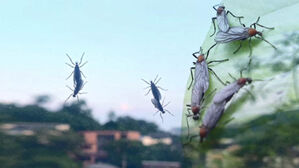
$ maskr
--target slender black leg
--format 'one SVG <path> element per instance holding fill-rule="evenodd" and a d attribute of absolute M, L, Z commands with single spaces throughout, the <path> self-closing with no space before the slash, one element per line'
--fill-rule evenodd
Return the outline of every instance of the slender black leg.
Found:
<path fill-rule="evenodd" d="M 239 51 L 242 46 L 242 41 L 240 41 L 240 44 L 239 47 L 232 53 L 235 54 Z"/>
<path fill-rule="evenodd" d="M 208 49 L 206 59 L 205 57 L 206 61 L 209 55 L 210 50 L 218 44 L 216 43 L 214 44 Z"/>
<path fill-rule="evenodd" d="M 232 13 L 233 12 L 227 11 L 226 15 L 230 14 L 232 16 L 239 19 L 239 23 L 245 27 L 245 25 L 241 22 L 241 18 L 245 18 L 242 16 L 237 16 Z"/>
<path fill-rule="evenodd" d="M 249 59 L 248 68 L 250 72 L 251 69 L 252 55 L 252 51 L 251 42 L 251 38 L 249 38 L 249 42 L 248 43 L 250 52 L 249 53 Z"/>
<path fill-rule="evenodd" d="M 209 36 L 211 37 L 216 33 L 216 29 L 215 20 L 218 18 L 214 17 L 212 19 L 213 26 L 213 30 L 214 30 L 212 34 Z"/>
<path fill-rule="evenodd" d="M 222 60 L 216 60 L 210 61 L 206 64 L 209 64 L 215 62 L 222 62 L 229 61 L 229 59 L 224 59 Z"/>
<path fill-rule="evenodd" d="M 195 69 L 195 67 L 191 67 L 190 69 L 191 75 L 191 82 L 188 88 L 189 91 L 191 87 L 194 80 L 193 73 L 192 69 Z"/>
<path fill-rule="evenodd" d="M 195 55 L 200 53 L 201 52 L 195 52 L 192 54 L 194 58 L 195 56 L 196 60 L 198 57 Z"/>
<path fill-rule="evenodd" d="M 224 85 L 225 86 L 226 85 L 219 77 L 211 68 L 208 68 L 218 80 L 218 81 Z"/>

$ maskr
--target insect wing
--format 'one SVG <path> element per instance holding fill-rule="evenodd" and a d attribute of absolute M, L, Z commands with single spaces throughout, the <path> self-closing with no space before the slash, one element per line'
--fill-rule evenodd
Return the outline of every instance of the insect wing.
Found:
<path fill-rule="evenodd" d="M 225 106 L 226 104 L 226 102 L 223 102 L 219 104 L 212 103 L 210 107 L 208 109 L 203 119 L 203 125 L 208 128 L 208 130 L 212 129 L 216 126 L 218 121 L 219 121 L 224 111 Z"/>
<path fill-rule="evenodd" d="M 238 40 L 243 40 L 249 37 L 248 30 L 248 28 L 244 27 L 232 27 L 226 32 L 218 31 L 215 37 L 215 42 L 220 43 L 226 43 Z"/>
<path fill-rule="evenodd" d="M 158 101 L 155 99 L 151 99 L 152 104 L 156 107 L 154 108 L 158 108 Z"/>
<path fill-rule="evenodd" d="M 204 93 L 204 88 L 201 82 L 198 82 L 194 83 L 194 84 L 191 95 L 191 106 L 199 106 L 203 97 Z"/>
<path fill-rule="evenodd" d="M 222 104 L 220 103 L 225 102 L 229 99 L 237 92 L 240 90 L 241 86 L 236 83 L 238 82 L 233 82 L 235 83 L 232 83 L 224 87 L 222 90 L 215 94 L 214 98 L 213 99 L 213 103 L 218 104 Z"/>
<path fill-rule="evenodd" d="M 223 32 L 227 32 L 229 29 L 229 25 L 227 17 L 226 12 L 227 11 L 223 10 L 220 15 L 217 15 L 217 19 L 218 25 L 219 30 Z"/>
<path fill-rule="evenodd" d="M 161 94 L 159 90 L 155 84 L 151 84 L 151 88 L 152 92 L 154 98 L 158 100 L 161 100 Z"/>

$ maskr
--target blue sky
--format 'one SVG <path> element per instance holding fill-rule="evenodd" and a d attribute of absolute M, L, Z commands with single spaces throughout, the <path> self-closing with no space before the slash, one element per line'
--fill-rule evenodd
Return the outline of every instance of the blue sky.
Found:
<path fill-rule="evenodd" d="M 2 78 L 0 90 L 1 96 L 0 101 L 5 103 L 16 102 L 20 104 L 32 103 L 34 95 L 47 94 L 53 96 L 53 101 L 50 105 L 53 109 L 61 104 L 71 92 L 64 85 L 71 85 L 71 80 L 64 80 L 73 70 L 64 64 L 68 60 L 64 53 L 68 53 L 74 60 L 79 60 L 82 52 L 86 53 L 84 59 L 90 62 L 81 69 L 87 77 L 88 82 L 83 90 L 89 93 L 81 96 L 93 110 L 93 115 L 101 122 L 105 122 L 108 111 L 113 110 L 119 115 L 128 115 L 155 122 L 164 129 L 169 129 L 173 127 L 180 127 L 185 88 L 189 74 L 189 69 L 194 59 L 191 55 L 194 51 L 198 50 L 211 24 L 211 18 L 216 14 L 212 7 L 220 1 L 206 1 L 192 0 L 188 1 L 174 0 L 153 0 L 149 1 L 141 0 L 118 1 L 104 0 L 98 1 L 94 0 L 82 1 L 58 0 L 20 1 L 2 1 L 0 7 L 0 53 L 2 58 L 0 62 L 0 69 Z M 152 95 L 144 96 L 146 84 L 142 82 L 141 78 L 148 80 L 154 79 L 157 74 L 163 78 L 158 84 L 169 91 L 162 91 L 162 96 L 166 95 L 166 101 L 172 101 L 168 108 L 175 116 L 164 115 L 164 124 L 158 115 L 152 116 L 155 111 L 150 100 Z"/>

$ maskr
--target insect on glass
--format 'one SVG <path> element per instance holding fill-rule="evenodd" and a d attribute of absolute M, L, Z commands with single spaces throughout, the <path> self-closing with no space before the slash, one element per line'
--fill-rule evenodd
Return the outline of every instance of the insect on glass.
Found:
<path fill-rule="evenodd" d="M 158 113 L 159 112 L 160 112 L 160 116 L 162 120 L 163 123 L 163 119 L 162 114 L 164 114 L 166 112 L 167 112 L 173 116 L 173 114 L 168 110 L 164 108 L 168 105 L 169 105 L 170 102 L 168 102 L 168 103 L 164 105 L 164 104 L 165 96 L 162 102 L 162 105 L 161 102 L 159 100 L 155 99 L 156 98 L 151 99 L 152 103 L 157 110 L 157 111 L 154 115 Z"/>
<path fill-rule="evenodd" d="M 83 57 L 85 53 L 82 54 L 79 64 L 78 62 L 74 63 L 68 54 L 66 54 L 69 59 L 71 63 L 72 64 L 65 63 L 69 66 L 75 69 L 73 71 L 66 79 L 67 79 L 71 77 L 73 74 L 73 85 L 74 89 L 70 88 L 72 87 L 67 86 L 69 89 L 73 91 L 73 92 L 66 100 L 66 101 L 72 96 L 77 98 L 79 102 L 79 100 L 78 94 L 86 94 L 84 93 L 79 93 L 82 88 L 83 90 L 83 88 L 86 83 L 82 79 L 81 73 L 85 78 L 85 76 L 80 69 L 82 67 L 88 62 L 86 60 L 86 62 L 82 64 Z"/>
<path fill-rule="evenodd" d="M 148 95 L 151 90 L 152 92 L 152 94 L 155 99 L 159 101 L 161 100 L 161 94 L 159 90 L 160 89 L 165 91 L 165 89 L 164 89 L 159 86 L 157 86 L 158 82 L 161 80 L 161 76 L 158 80 L 158 75 L 157 75 L 154 80 L 155 81 L 151 81 L 149 82 L 143 79 L 140 79 L 146 83 L 146 84 L 150 85 L 143 89 L 148 89 L 148 92 L 144 95 Z"/>
<path fill-rule="evenodd" d="M 214 16 L 212 19 L 212 20 L 214 31 L 212 35 L 210 35 L 210 37 L 214 35 L 216 32 L 215 20 L 217 20 L 218 26 L 219 31 L 226 32 L 228 31 L 230 27 L 228 22 L 227 15 L 229 14 L 234 17 L 239 19 L 240 24 L 243 25 L 241 22 L 241 18 L 243 18 L 243 16 L 236 16 L 231 12 L 228 10 L 226 12 L 225 7 L 226 6 L 220 5 L 216 5 L 212 7 L 216 10 L 217 13 L 215 18 Z M 218 8 L 215 7 L 219 6 L 218 7 Z"/>
<path fill-rule="evenodd" d="M 251 27 L 232 27 L 227 31 L 229 32 L 223 32 L 221 31 L 217 32 L 216 36 L 215 37 L 215 41 L 216 43 L 209 48 L 208 51 L 208 52 L 219 43 L 229 43 L 235 41 L 240 41 L 240 44 L 238 48 L 233 52 L 234 54 L 237 53 L 242 46 L 242 41 L 243 41 L 249 38 L 250 60 L 251 61 L 252 50 L 251 45 L 251 37 L 254 37 L 264 41 L 270 45 L 275 49 L 277 48 L 263 37 L 262 32 L 256 30 L 256 26 L 259 26 L 266 29 L 275 29 L 273 28 L 267 27 L 262 25 L 258 23 L 260 18 L 259 16 L 257 20 L 255 23 L 254 23 L 249 26 Z"/>
<path fill-rule="evenodd" d="M 81 74 L 86 78 L 85 76 L 80 69 L 82 67 L 88 62 L 86 60 L 86 62 L 82 64 L 83 56 L 84 58 L 85 53 L 82 54 L 79 64 L 78 62 L 74 63 L 71 58 L 68 54 L 66 54 L 69 59 L 71 63 L 72 64 L 66 63 L 66 64 L 72 68 L 74 68 L 73 72 L 65 79 L 69 79 L 73 74 L 73 76 L 74 88 L 77 82 L 80 82 L 81 79 L 82 81 L 82 77 Z"/>
<path fill-rule="evenodd" d="M 230 101 L 234 94 L 238 92 L 242 87 L 248 83 L 249 85 L 252 81 L 253 80 L 250 78 L 242 78 L 241 76 L 241 78 L 234 82 L 226 86 L 221 90 L 217 93 L 215 95 L 213 99 L 212 103 L 208 109 L 203 119 L 202 124 L 200 128 L 200 142 L 203 142 L 203 140 L 213 128 L 215 128 L 225 109 L 225 105 Z"/>

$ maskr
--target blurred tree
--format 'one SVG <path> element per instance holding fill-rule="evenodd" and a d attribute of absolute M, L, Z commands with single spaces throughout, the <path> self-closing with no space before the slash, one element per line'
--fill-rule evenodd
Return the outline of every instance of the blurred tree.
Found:
<path fill-rule="evenodd" d="M 116 115 L 114 111 L 110 111 L 108 114 L 108 120 L 111 121 L 115 121 L 116 119 Z"/>
<path fill-rule="evenodd" d="M 51 99 L 49 95 L 39 95 L 35 97 L 35 104 L 38 105 L 43 105 L 49 102 Z"/>

